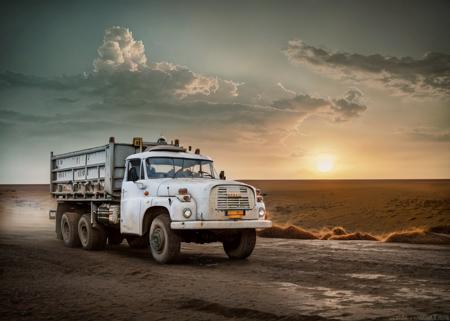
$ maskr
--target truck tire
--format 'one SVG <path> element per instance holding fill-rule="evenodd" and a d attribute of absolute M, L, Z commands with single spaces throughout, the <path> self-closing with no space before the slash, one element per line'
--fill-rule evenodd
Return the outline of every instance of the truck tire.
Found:
<path fill-rule="evenodd" d="M 148 248 L 149 244 L 148 234 L 145 234 L 145 235 L 138 237 L 140 236 L 130 236 L 126 237 L 126 239 L 130 247 L 134 249 L 141 249 Z"/>
<path fill-rule="evenodd" d="M 244 229 L 240 231 L 239 235 L 235 238 L 231 240 L 223 241 L 223 246 L 226 253 L 230 259 L 244 259 L 251 255 L 255 246 L 256 242 L 256 233 L 255 229 Z"/>
<path fill-rule="evenodd" d="M 153 220 L 150 229 L 149 233 L 150 251 L 152 256 L 157 262 L 162 264 L 171 263 L 177 260 L 180 253 L 180 245 L 181 241 L 179 236 L 170 228 L 170 218 L 165 214 L 160 214 Z"/>
<path fill-rule="evenodd" d="M 62 215 L 64 213 L 58 213 L 57 211 L 55 225 L 56 238 L 59 240 L 63 240 L 62 229 L 62 223 L 61 225 Z"/>
<path fill-rule="evenodd" d="M 122 243 L 123 239 L 123 237 L 119 230 L 117 229 L 110 228 L 107 232 L 107 236 L 108 244 L 111 245 L 119 245 Z"/>
<path fill-rule="evenodd" d="M 65 246 L 73 248 L 80 246 L 80 240 L 78 234 L 78 222 L 81 216 L 77 213 L 64 213 L 61 218 L 61 229 L 62 239 Z"/>
<path fill-rule="evenodd" d="M 106 233 L 103 227 L 98 223 L 95 228 L 92 226 L 91 221 L 90 215 L 84 213 L 81 217 L 78 223 L 78 232 L 82 247 L 86 250 L 101 250 L 105 248 L 107 238 Z"/>

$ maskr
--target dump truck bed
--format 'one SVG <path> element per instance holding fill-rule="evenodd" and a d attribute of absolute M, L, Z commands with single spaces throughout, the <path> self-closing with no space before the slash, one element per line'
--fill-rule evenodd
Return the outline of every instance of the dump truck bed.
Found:
<path fill-rule="evenodd" d="M 94 200 L 116 200 L 120 199 L 121 185 L 125 170 L 125 159 L 130 155 L 139 152 L 139 148 L 134 145 L 128 144 L 119 144 L 112 141 L 109 144 L 82 150 L 56 155 L 52 152 L 50 158 L 50 191 L 53 197 L 58 199 L 65 200 L 87 201 Z"/>

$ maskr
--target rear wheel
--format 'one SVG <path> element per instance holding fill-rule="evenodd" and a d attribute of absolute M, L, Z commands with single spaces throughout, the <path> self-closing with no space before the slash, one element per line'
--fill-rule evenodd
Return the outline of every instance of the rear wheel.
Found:
<path fill-rule="evenodd" d="M 223 241 L 223 246 L 226 253 L 230 259 L 244 259 L 251 255 L 255 246 L 256 242 L 256 233 L 255 229 L 244 229 L 238 232 L 240 233 L 235 237 L 229 240 Z"/>
<path fill-rule="evenodd" d="M 81 243 L 82 247 L 86 250 L 100 250 L 105 248 L 107 238 L 106 233 L 102 225 L 97 224 L 95 228 L 91 225 L 90 215 L 84 214 L 80 219 L 78 223 L 78 233 Z"/>
<path fill-rule="evenodd" d="M 64 213 L 61 218 L 61 229 L 62 239 L 65 246 L 70 247 L 76 247 L 80 246 L 80 240 L 78 234 L 78 228 L 77 228 L 80 217 L 79 213 Z"/>
<path fill-rule="evenodd" d="M 169 217 L 165 214 L 161 214 L 152 221 L 149 234 L 150 250 L 153 258 L 158 262 L 163 264 L 167 263 L 171 263 L 175 261 L 178 257 L 180 252 L 180 245 L 181 241 L 179 236 L 170 228 L 170 221 Z"/>

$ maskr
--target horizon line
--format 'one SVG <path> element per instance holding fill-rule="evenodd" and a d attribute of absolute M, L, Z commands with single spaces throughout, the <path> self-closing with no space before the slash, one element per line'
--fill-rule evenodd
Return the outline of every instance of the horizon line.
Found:
<path fill-rule="evenodd" d="M 316 178 L 294 179 L 273 179 L 251 178 L 247 178 L 243 179 L 233 179 L 239 181 L 441 181 L 450 180 L 450 178 L 354 178 L 350 179 L 342 178 Z M 50 185 L 50 183 L 0 183 L 0 186 L 9 185 Z"/>

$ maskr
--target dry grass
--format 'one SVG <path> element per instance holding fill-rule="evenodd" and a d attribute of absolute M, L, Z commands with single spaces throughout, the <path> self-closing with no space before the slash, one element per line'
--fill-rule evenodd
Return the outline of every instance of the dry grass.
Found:
<path fill-rule="evenodd" d="M 338 240 L 363 240 L 378 241 L 379 239 L 367 233 L 357 232 L 353 233 L 349 233 L 342 227 L 335 227 L 331 229 L 324 228 L 317 232 L 311 232 L 304 229 L 300 227 L 291 225 L 286 227 L 279 225 L 274 225 L 273 227 L 259 231 L 258 234 L 261 237 L 275 238 L 296 239 L 303 239 Z"/>
<path fill-rule="evenodd" d="M 355 233 L 351 233 L 339 235 L 335 235 L 330 237 L 329 240 L 361 240 L 374 241 L 378 241 L 380 240 L 376 237 L 370 234 L 362 232 L 353 232 Z"/>
<path fill-rule="evenodd" d="M 334 235 L 330 232 L 328 232 L 326 233 L 321 235 L 320 238 L 322 240 L 327 240 Z"/>
<path fill-rule="evenodd" d="M 319 231 L 313 232 L 308 231 L 300 227 L 292 225 L 288 226 L 274 225 L 273 227 L 259 231 L 258 232 L 259 237 L 293 239 L 305 239 L 310 240 L 314 239 L 327 240 L 359 240 L 376 241 L 419 244 L 450 244 L 450 226 L 446 225 L 429 228 L 416 228 L 400 231 L 392 232 L 387 235 L 378 237 L 364 232 L 355 232 L 349 233 L 344 228 L 339 226 L 331 229 L 327 228 L 323 228 Z"/>
<path fill-rule="evenodd" d="M 408 243 L 417 244 L 450 244 L 450 235 L 448 226 L 438 226 L 430 228 L 416 228 L 400 231 L 393 232 L 387 235 L 383 240 L 385 242 Z M 435 232 L 438 231 L 439 233 Z"/>
<path fill-rule="evenodd" d="M 334 235 L 343 235 L 348 234 L 344 228 L 340 226 L 337 226 L 332 229 L 333 236 Z"/>
<path fill-rule="evenodd" d="M 270 228 L 265 229 L 258 232 L 258 235 L 262 237 L 273 238 L 298 239 L 317 239 L 318 237 L 312 233 L 301 228 L 293 225 L 285 227 L 279 225 L 275 225 Z"/>
<path fill-rule="evenodd" d="M 362 232 L 350 232 L 346 231 L 344 227 L 340 226 L 338 226 L 331 228 L 323 228 L 315 233 L 319 239 L 324 240 L 360 240 L 379 241 L 379 238 L 370 234 Z"/>

